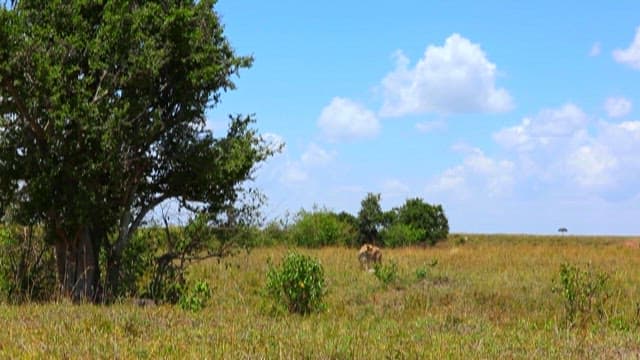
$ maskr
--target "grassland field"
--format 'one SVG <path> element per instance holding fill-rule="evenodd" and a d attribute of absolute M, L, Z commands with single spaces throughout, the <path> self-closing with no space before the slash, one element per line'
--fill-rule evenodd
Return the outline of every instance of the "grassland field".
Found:
<path fill-rule="evenodd" d="M 140 307 L 127 301 L 109 306 L 75 305 L 64 302 L 48 304 L 0 305 L 0 359 L 7 359 L 280 359 L 471 359 L 590 359 L 595 358 L 640 359 L 640 251 L 637 239 L 620 237 L 530 236 L 524 235 L 468 235 L 464 245 L 458 241 L 463 235 L 455 235 L 433 247 L 383 249 L 383 263 L 396 262 L 399 279 L 387 287 L 372 274 L 360 270 L 355 249 L 335 247 L 316 249 L 265 247 L 218 261 L 213 260 L 193 266 L 190 278 L 207 280 L 214 292 L 207 307 L 197 313 L 166 305 Z M 264 290 L 269 261 L 276 264 L 292 249 L 317 258 L 323 266 L 327 283 L 326 308 L 322 312 L 304 316 L 275 311 Z M 563 262 L 607 272 L 610 294 L 605 315 L 600 319 L 577 327 L 566 325 L 562 296 L 556 290 L 560 267 Z M 426 270 L 424 278 L 416 275 L 419 269 Z"/>

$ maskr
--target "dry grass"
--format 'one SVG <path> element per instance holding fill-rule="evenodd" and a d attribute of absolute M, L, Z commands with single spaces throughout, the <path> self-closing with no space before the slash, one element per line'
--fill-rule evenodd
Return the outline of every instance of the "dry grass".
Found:
<path fill-rule="evenodd" d="M 326 312 L 305 316 L 273 313 L 269 301 L 262 296 L 269 258 L 277 264 L 288 250 L 284 248 L 263 248 L 220 262 L 212 261 L 193 269 L 191 277 L 207 280 L 213 289 L 212 302 L 202 312 L 192 313 L 168 306 L 145 307 L 123 304 L 104 307 L 88 305 L 74 306 L 65 303 L 41 305 L 0 306 L 0 358 L 227 358 L 231 359 L 256 358 L 493 358 L 640 358 L 640 283 L 640 250 L 625 245 L 629 238 L 592 238 L 468 235 L 470 241 L 457 247 L 452 241 L 430 248 L 384 249 L 383 262 L 394 261 L 398 264 L 399 280 L 386 288 L 370 273 L 360 271 L 355 249 L 327 248 L 316 250 L 297 249 L 319 259 L 324 267 L 329 288 Z M 605 321 L 570 330 L 562 323 L 563 310 L 560 296 L 552 291 L 563 261 L 578 265 L 588 264 L 610 274 L 613 292 Z M 417 269 L 426 269 L 428 275 L 420 280 L 416 275 Z"/>

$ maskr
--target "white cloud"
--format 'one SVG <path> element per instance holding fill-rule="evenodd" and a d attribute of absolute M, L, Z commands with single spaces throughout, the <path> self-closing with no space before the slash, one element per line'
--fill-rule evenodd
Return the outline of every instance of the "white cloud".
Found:
<path fill-rule="evenodd" d="M 280 182 L 287 184 L 297 184 L 306 182 L 309 178 L 308 174 L 305 170 L 301 168 L 299 164 L 295 162 L 288 162 L 285 167 L 280 178 Z"/>
<path fill-rule="evenodd" d="M 577 184 L 583 187 L 591 188 L 610 185 L 614 183 L 612 173 L 617 165 L 617 159 L 610 154 L 607 146 L 600 144 L 594 145 L 583 145 L 576 149 L 568 156 L 567 163 L 570 172 L 574 175 L 574 179 Z"/>
<path fill-rule="evenodd" d="M 373 138 L 379 133 L 380 129 L 379 121 L 375 114 L 361 105 L 349 99 L 339 97 L 335 97 L 322 111 L 318 120 L 318 125 L 325 135 L 332 141 L 343 140 L 350 140 L 358 138 Z"/>
<path fill-rule="evenodd" d="M 582 197 L 587 196 L 600 196 L 613 199 L 624 199 L 637 194 L 637 174 L 640 170 L 640 159 L 637 155 L 640 151 L 640 121 L 628 121 L 619 123 L 602 121 L 594 126 L 590 126 L 588 117 L 578 106 L 567 104 L 559 108 L 542 110 L 534 116 L 523 119 L 521 123 L 494 133 L 494 140 L 508 151 L 508 158 L 515 166 L 516 181 L 521 193 L 529 189 L 533 194 L 537 191 Z"/>
<path fill-rule="evenodd" d="M 513 108 L 513 102 L 507 90 L 494 86 L 497 74 L 495 65 L 489 61 L 480 46 L 455 33 L 445 40 L 444 46 L 428 46 L 423 56 L 413 68 L 409 68 L 409 60 L 400 50 L 395 54 L 396 62 L 396 69 L 385 77 L 382 82 L 384 101 L 380 114 L 390 117 L 431 112 L 444 113 L 503 112 Z"/>
<path fill-rule="evenodd" d="M 326 165 L 331 162 L 335 156 L 335 152 L 330 152 L 326 150 L 314 143 L 311 143 L 308 147 L 306 151 L 301 155 L 301 160 L 303 164 L 307 166 L 311 166 Z"/>
<path fill-rule="evenodd" d="M 588 118 L 584 112 L 578 107 L 569 103 L 557 109 L 545 109 L 541 111 L 533 118 L 524 118 L 520 124 L 513 127 L 505 128 L 493 134 L 494 140 L 499 144 L 509 149 L 515 149 L 521 151 L 529 151 L 537 147 L 549 147 L 560 142 L 568 142 L 567 138 L 572 138 L 578 136 L 582 136 L 585 128 L 588 122 Z"/>
<path fill-rule="evenodd" d="M 267 132 L 267 133 L 262 134 L 262 138 L 266 143 L 268 148 L 275 151 L 280 149 L 284 151 L 284 149 L 286 144 L 282 136 L 279 135 L 275 133 L 271 133 Z"/>
<path fill-rule="evenodd" d="M 625 64 L 635 69 L 640 70 L 640 26 L 636 29 L 636 33 L 634 39 L 627 49 L 617 49 L 613 51 L 613 56 L 616 61 L 620 63 Z"/>
<path fill-rule="evenodd" d="M 632 102 L 624 97 L 611 97 L 606 99 L 604 107 L 609 117 L 621 117 L 627 115 L 631 111 L 632 107 Z"/>
<path fill-rule="evenodd" d="M 418 131 L 422 133 L 426 133 L 442 129 L 446 126 L 445 122 L 441 120 L 434 120 L 432 121 L 427 121 L 416 123 L 415 127 Z"/>
<path fill-rule="evenodd" d="M 431 193 L 444 191 L 452 193 L 461 199 L 469 196 L 473 193 L 477 193 L 486 194 L 490 197 L 499 197 L 509 194 L 512 190 L 515 183 L 514 165 L 511 161 L 505 160 L 497 160 L 487 156 L 480 149 L 474 148 L 469 148 L 462 151 L 467 152 L 462 164 L 446 170 L 427 186 L 427 192 Z"/>
<path fill-rule="evenodd" d="M 599 42 L 595 42 L 592 46 L 589 53 L 589 56 L 594 57 L 600 55 L 601 51 L 601 45 Z"/>

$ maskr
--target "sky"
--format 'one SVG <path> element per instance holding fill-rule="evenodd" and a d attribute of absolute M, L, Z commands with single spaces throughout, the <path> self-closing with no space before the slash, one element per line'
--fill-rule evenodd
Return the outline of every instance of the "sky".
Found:
<path fill-rule="evenodd" d="M 255 184 L 269 198 L 264 213 L 271 220 L 315 206 L 356 214 L 366 193 L 381 193 L 383 210 L 402 205 L 407 198 L 419 197 L 432 204 L 442 204 L 453 232 L 554 234 L 561 226 L 574 234 L 640 235 L 640 16 L 640 1 L 407 1 L 377 2 L 328 0 L 319 2 L 220 0 L 215 7 L 225 27 L 226 36 L 239 55 L 253 55 L 255 62 L 251 68 L 242 70 L 235 81 L 237 89 L 222 95 L 222 102 L 208 113 L 208 125 L 217 133 L 224 132 L 228 114 L 255 114 L 260 133 L 273 144 L 285 143 L 284 150 L 258 167 Z"/>

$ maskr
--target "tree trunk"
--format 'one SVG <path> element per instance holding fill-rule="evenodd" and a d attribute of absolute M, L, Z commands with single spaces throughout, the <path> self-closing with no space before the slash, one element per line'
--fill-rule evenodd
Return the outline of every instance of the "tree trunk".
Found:
<path fill-rule="evenodd" d="M 56 253 L 58 278 L 61 289 L 64 296 L 69 297 L 75 302 L 89 301 L 90 302 L 97 302 L 101 300 L 101 292 L 99 289 L 99 282 L 100 278 L 98 262 L 98 250 L 91 238 L 91 233 L 88 227 L 84 227 L 79 230 L 74 238 L 70 239 L 66 236 L 59 236 L 56 245 Z"/>

